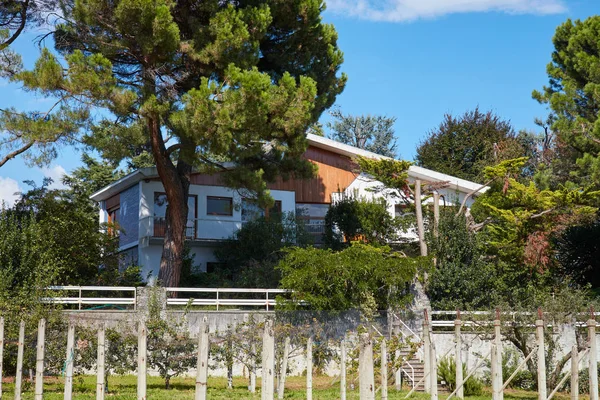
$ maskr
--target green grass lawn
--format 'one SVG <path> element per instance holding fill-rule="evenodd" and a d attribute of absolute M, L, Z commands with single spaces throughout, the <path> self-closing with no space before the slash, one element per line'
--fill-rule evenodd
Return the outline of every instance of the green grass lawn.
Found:
<path fill-rule="evenodd" d="M 171 390 L 165 390 L 163 380 L 156 377 L 148 377 L 148 383 L 147 396 L 149 400 L 165 400 L 194 399 L 194 378 L 178 378 L 171 380 Z M 260 399 L 260 389 L 253 395 L 247 391 L 247 379 L 236 377 L 234 381 L 234 389 L 228 391 L 225 378 L 210 378 L 208 386 L 208 399 Z M 130 376 L 113 376 L 109 378 L 109 393 L 105 396 L 108 399 L 136 400 L 136 376 Z M 339 381 L 334 382 L 333 378 L 320 376 L 314 379 L 313 398 L 327 400 L 339 399 Z M 95 399 L 95 376 L 84 376 L 74 378 L 74 399 Z M 288 377 L 286 381 L 286 399 L 302 399 L 306 398 L 304 387 L 305 383 L 305 377 Z M 44 399 L 53 400 L 63 399 L 63 378 L 47 378 L 44 387 Z M 537 399 L 537 393 L 531 392 L 506 390 L 504 399 L 533 400 Z M 3 393 L 2 398 L 12 400 L 14 392 L 14 383 L 6 382 L 2 385 Z M 34 399 L 33 384 L 25 381 L 22 399 Z M 347 391 L 347 399 L 359 399 L 358 382 L 356 382 L 354 390 L 349 387 Z M 390 386 L 389 391 L 389 399 L 403 399 L 407 392 L 397 392 Z M 431 396 L 421 393 L 416 393 L 411 398 L 419 400 L 429 399 Z M 491 395 L 486 394 L 482 396 L 466 398 L 472 400 L 486 400 L 491 399 Z M 555 399 L 568 400 L 568 394 L 555 395 Z M 449 393 L 440 393 L 439 398 L 443 400 Z M 588 396 L 579 396 L 583 400 Z M 381 397 L 378 392 L 377 398 Z"/>

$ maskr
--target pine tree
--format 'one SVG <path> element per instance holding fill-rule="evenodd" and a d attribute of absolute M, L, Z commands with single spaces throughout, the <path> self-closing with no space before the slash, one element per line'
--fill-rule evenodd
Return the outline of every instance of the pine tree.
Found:
<path fill-rule="evenodd" d="M 335 110 L 330 113 L 336 121 L 326 124 L 332 131 L 330 137 L 334 140 L 388 157 L 395 158 L 397 146 L 393 128 L 396 118 L 392 117 L 364 115 L 357 116 L 345 115 L 339 110 Z"/>
<path fill-rule="evenodd" d="M 150 151 L 167 196 L 166 231 L 158 279 L 165 285 L 174 287 L 179 283 L 188 210 L 187 202 L 191 172 L 218 173 L 227 186 L 249 188 L 265 206 L 272 202 L 265 183 L 277 178 L 304 177 L 313 175 L 313 166 L 301 157 L 307 146 L 305 132 L 333 102 L 344 86 L 346 77 L 337 74 L 343 57 L 336 44 L 337 35 L 333 26 L 321 23 L 322 2 L 317 0 L 176 1 L 172 0 L 76 0 L 62 11 L 66 22 L 59 26 L 54 37 L 57 49 L 65 59 L 66 69 L 53 52 L 45 50 L 33 70 L 17 75 L 26 88 L 57 98 L 57 109 L 45 117 L 52 119 L 67 115 L 69 123 L 83 121 L 91 126 L 83 140 L 98 150 L 104 158 L 117 162 L 140 155 L 140 149 Z M 106 111 L 94 114 L 98 108 Z"/>

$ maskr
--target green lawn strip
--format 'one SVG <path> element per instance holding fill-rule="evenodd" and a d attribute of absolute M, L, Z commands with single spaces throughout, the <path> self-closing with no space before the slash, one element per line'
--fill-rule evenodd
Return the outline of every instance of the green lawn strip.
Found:
<path fill-rule="evenodd" d="M 179 400 L 194 398 L 194 378 L 174 378 L 171 382 L 171 389 L 165 390 L 163 379 L 156 377 L 148 377 L 147 396 L 149 400 Z M 234 388 L 229 391 L 226 387 L 228 381 L 224 378 L 209 378 L 208 389 L 208 399 L 260 399 L 260 378 L 258 382 L 257 392 L 253 395 L 247 389 L 248 380 L 241 377 L 234 378 Z M 109 399 L 136 400 L 137 395 L 136 387 L 137 379 L 133 374 L 124 376 L 110 376 L 109 381 L 109 392 L 105 397 Z M 331 400 L 339 399 L 339 382 L 331 386 L 332 378 L 323 376 L 319 376 L 314 379 L 313 399 Z M 95 393 L 96 383 L 95 376 L 87 376 L 74 377 L 73 398 L 77 400 L 95 399 Z M 305 377 L 301 376 L 287 377 L 285 399 L 305 399 Z M 63 400 L 63 378 L 47 378 L 44 387 L 44 399 L 53 400 Z M 527 400 L 537 400 L 537 392 L 506 390 L 504 399 Z M 10 400 L 14 399 L 14 384 L 6 381 L 3 385 L 3 399 Z M 27 400 L 34 398 L 33 384 L 25 381 L 22 399 Z M 407 391 L 396 392 L 392 385 L 389 389 L 389 400 L 403 400 Z M 356 382 L 353 390 L 349 387 L 347 391 L 347 400 L 359 399 L 358 382 Z M 487 392 L 481 396 L 466 397 L 467 400 L 490 400 L 492 395 Z M 414 393 L 411 399 L 426 400 L 430 399 L 430 395 L 423 393 Z M 564 400 L 568 398 L 568 394 L 560 394 L 554 397 L 558 400 Z M 446 399 L 448 393 L 441 392 L 438 396 L 440 400 Z M 579 399 L 585 400 L 590 397 L 583 395 Z M 376 398 L 380 397 L 379 392 Z"/>

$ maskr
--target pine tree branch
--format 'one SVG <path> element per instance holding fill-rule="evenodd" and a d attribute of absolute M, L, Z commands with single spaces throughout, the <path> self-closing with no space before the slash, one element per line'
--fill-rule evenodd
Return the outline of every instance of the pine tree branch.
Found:
<path fill-rule="evenodd" d="M 0 51 L 7 48 L 17 39 L 24 29 L 26 25 L 27 17 L 27 11 L 29 6 L 30 0 L 25 0 L 22 5 L 20 13 L 20 18 L 21 20 L 19 26 L 15 31 L 12 36 L 2 43 L 0 45 Z"/>
<path fill-rule="evenodd" d="M 23 153 L 33 146 L 35 143 L 35 141 L 31 141 L 26 144 L 20 148 L 15 150 L 12 152 L 8 154 L 1 160 L 0 161 L 0 167 L 1 167 L 9 161 L 19 155 Z"/>

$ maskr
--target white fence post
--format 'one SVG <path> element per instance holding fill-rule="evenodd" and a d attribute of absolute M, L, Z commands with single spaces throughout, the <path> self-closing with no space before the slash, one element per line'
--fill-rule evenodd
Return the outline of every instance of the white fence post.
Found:
<path fill-rule="evenodd" d="M 313 381 L 312 377 L 313 363 L 313 344 L 312 337 L 309 336 L 307 341 L 306 354 L 307 373 L 306 374 L 306 396 L 307 400 L 312 400 L 312 391 Z"/>
<path fill-rule="evenodd" d="M 340 400 L 346 400 L 346 342 L 344 338 L 341 342 L 341 347 L 340 376 Z"/>
<path fill-rule="evenodd" d="M 588 328 L 589 350 L 589 378 L 590 400 L 598 400 L 598 380 L 597 357 L 596 332 L 596 322 L 592 311 L 592 317 L 587 321 Z"/>
<path fill-rule="evenodd" d="M 43 400 L 43 390 L 44 368 L 45 340 L 46 319 L 39 319 L 38 328 L 37 346 L 36 355 L 36 365 L 35 388 L 35 400 Z"/>
<path fill-rule="evenodd" d="M 67 337 L 66 361 L 64 391 L 64 400 L 72 400 L 73 377 L 74 361 L 74 348 L 75 326 L 73 322 L 69 322 L 68 326 Z"/>
<path fill-rule="evenodd" d="M 205 316 L 200 327 L 198 342 L 198 349 L 197 370 L 195 390 L 195 400 L 206 400 L 207 396 L 208 363 L 209 355 L 209 326 L 206 315 Z"/>
<path fill-rule="evenodd" d="M 364 333 L 360 335 L 359 368 L 359 376 L 360 398 L 362 400 L 375 400 L 373 356 L 373 345 L 369 333 Z"/>
<path fill-rule="evenodd" d="M 387 344 L 385 338 L 383 338 L 381 344 L 381 400 L 388 400 L 388 365 L 387 348 Z"/>
<path fill-rule="evenodd" d="M 98 330 L 97 357 L 97 379 L 96 400 L 104 400 L 105 388 L 104 382 L 105 372 L 105 325 L 101 324 Z"/>
<path fill-rule="evenodd" d="M 461 328 L 462 322 L 460 319 L 460 313 L 461 312 L 457 311 L 457 318 L 454 322 L 455 326 L 455 371 L 455 383 L 457 388 L 459 388 L 457 391 L 456 397 L 460 399 L 464 399 L 464 388 L 462 384 L 463 380 L 462 355 L 462 345 Z"/>
<path fill-rule="evenodd" d="M 423 354 L 424 378 L 424 390 L 426 393 L 430 393 L 431 385 L 431 355 L 430 357 L 431 345 L 429 331 L 429 326 L 427 313 L 425 310 L 425 318 L 423 324 L 423 334 L 422 332 L 423 340 Z"/>
<path fill-rule="evenodd" d="M 14 400 L 21 400 L 22 377 L 23 363 L 23 357 L 25 334 L 25 322 L 21 320 L 19 328 L 18 348 L 17 361 L 15 383 L 15 391 Z"/>
<path fill-rule="evenodd" d="M 263 338 L 262 369 L 261 398 L 263 400 L 273 400 L 274 396 L 274 368 L 275 370 L 274 355 L 275 350 L 274 341 L 274 333 L 272 323 L 272 321 L 268 320 L 265 323 Z"/>
<path fill-rule="evenodd" d="M 492 388 L 493 392 L 492 394 L 493 400 L 503 400 L 503 382 L 502 359 L 502 346 L 501 327 L 500 312 L 497 308 L 496 313 L 496 317 L 493 323 L 494 325 L 494 337 L 493 341 L 494 345 L 492 349 L 492 358 L 495 364 L 493 369 L 492 378 Z"/>
<path fill-rule="evenodd" d="M 430 358 L 431 356 L 431 370 L 430 377 L 431 391 L 430 389 L 431 396 L 431 400 L 438 400 L 437 369 L 437 363 L 436 352 L 435 347 L 433 343 L 431 343 Z"/>
<path fill-rule="evenodd" d="M 278 388 L 278 399 L 284 399 L 285 383 L 287 372 L 287 367 L 289 355 L 290 347 L 290 337 L 286 337 L 284 344 L 283 356 L 281 366 L 279 377 Z"/>
<path fill-rule="evenodd" d="M 536 326 L 538 347 L 537 352 L 538 360 L 537 364 L 538 386 L 538 400 L 547 400 L 546 368 L 545 355 L 544 330 L 544 326 L 543 315 L 540 308 L 538 311 L 538 320 L 536 320 Z"/>
<path fill-rule="evenodd" d="M 577 345 L 573 345 L 571 352 L 571 372 L 570 395 L 570 400 L 578 400 L 579 390 L 579 354 Z"/>
<path fill-rule="evenodd" d="M 147 378 L 147 330 L 145 322 L 143 320 L 138 323 L 138 364 L 137 387 L 137 400 L 146 400 L 147 392 L 147 386 L 146 382 Z"/>
<path fill-rule="evenodd" d="M 251 357 L 252 357 L 250 361 L 251 368 L 250 369 L 250 383 L 249 390 L 251 393 L 255 393 L 256 389 L 256 345 L 252 342 L 251 349 Z"/>

